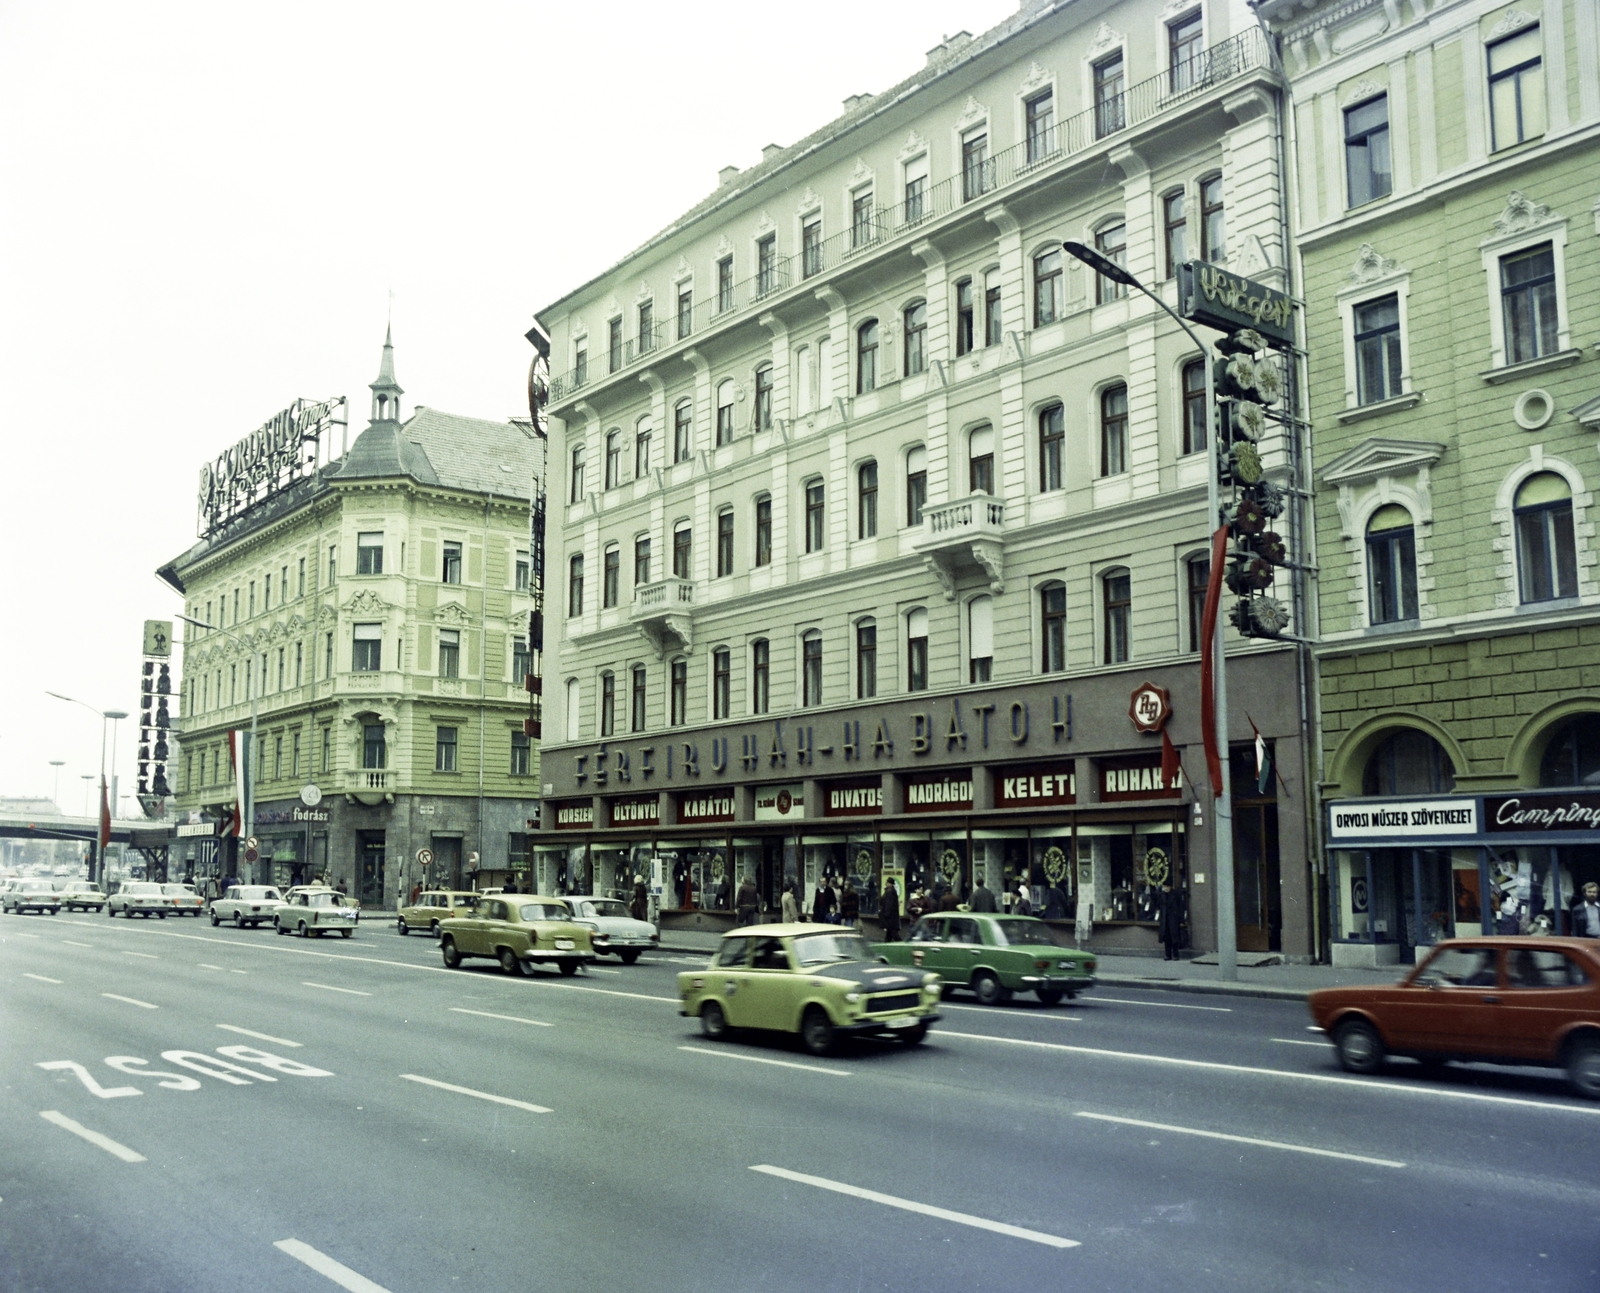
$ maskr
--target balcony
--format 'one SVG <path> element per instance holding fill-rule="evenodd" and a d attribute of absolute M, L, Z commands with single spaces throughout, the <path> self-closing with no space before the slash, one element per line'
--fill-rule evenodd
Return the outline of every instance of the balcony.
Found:
<path fill-rule="evenodd" d="M 363 769 L 347 769 L 344 773 L 344 790 L 347 796 L 367 806 L 373 806 L 386 802 L 393 802 L 394 782 L 391 772 L 384 769 Z"/>
<path fill-rule="evenodd" d="M 692 618 L 695 601 L 695 586 L 692 580 L 670 577 L 637 587 L 630 611 L 630 620 L 662 658 L 692 650 Z"/>
<path fill-rule="evenodd" d="M 913 540 L 913 549 L 922 555 L 927 569 L 938 578 L 947 600 L 955 600 L 958 582 L 975 573 L 987 582 L 992 594 L 1004 592 L 1003 560 L 1005 500 L 986 494 L 974 494 L 964 499 L 923 508 L 922 533 Z"/>

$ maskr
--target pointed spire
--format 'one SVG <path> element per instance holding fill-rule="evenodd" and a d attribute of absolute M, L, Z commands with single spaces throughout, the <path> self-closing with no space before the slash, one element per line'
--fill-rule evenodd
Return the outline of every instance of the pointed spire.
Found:
<path fill-rule="evenodd" d="M 392 323 L 386 330 L 379 375 L 369 388 L 372 392 L 372 404 L 370 418 L 371 423 L 400 421 L 400 397 L 404 394 L 395 377 L 393 358 Z"/>

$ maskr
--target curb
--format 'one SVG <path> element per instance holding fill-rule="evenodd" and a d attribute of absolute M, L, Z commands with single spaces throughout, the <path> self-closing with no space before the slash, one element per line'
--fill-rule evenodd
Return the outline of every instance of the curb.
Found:
<path fill-rule="evenodd" d="M 1222 995 L 1305 1002 L 1312 990 L 1256 984 L 1153 978 L 1113 974 L 1097 974 L 1098 984 L 1123 988 L 1138 988 L 1154 990 L 1185 992 L 1206 995 Z"/>

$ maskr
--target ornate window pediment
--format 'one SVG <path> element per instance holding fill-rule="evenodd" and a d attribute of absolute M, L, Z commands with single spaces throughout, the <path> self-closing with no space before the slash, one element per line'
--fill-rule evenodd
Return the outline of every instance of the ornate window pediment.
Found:
<path fill-rule="evenodd" d="M 1486 42 L 1496 40 L 1538 20 L 1537 16 L 1526 11 L 1511 7 L 1487 35 Z"/>
<path fill-rule="evenodd" d="M 372 589 L 364 589 L 359 592 L 346 604 L 345 609 L 353 614 L 370 614 L 381 615 L 391 609 Z"/>
<path fill-rule="evenodd" d="M 927 140 L 914 129 L 908 132 L 906 141 L 897 154 L 897 161 L 903 164 L 927 151 Z"/>
<path fill-rule="evenodd" d="M 1325 485 L 1337 486 L 1352 485 L 1398 474 L 1411 474 L 1429 468 L 1440 460 L 1447 446 L 1439 443 L 1376 437 L 1370 437 L 1357 446 L 1327 463 L 1317 474 Z"/>
<path fill-rule="evenodd" d="M 1340 107 L 1349 107 L 1386 93 L 1388 87 L 1365 76 L 1346 92 L 1341 101 Z"/>
<path fill-rule="evenodd" d="M 445 624 L 460 626 L 468 624 L 471 618 L 467 611 L 459 603 L 447 602 L 437 607 L 434 612 L 435 621 Z"/>
<path fill-rule="evenodd" d="M 1486 245 L 1507 237 L 1519 236 L 1548 225 L 1564 223 L 1564 217 L 1551 211 L 1550 207 L 1533 201 L 1516 189 L 1509 193 L 1506 205 L 1501 214 L 1494 220 L 1494 233 L 1483 241 Z"/>
<path fill-rule="evenodd" d="M 1102 21 L 1097 28 L 1088 50 L 1088 58 L 1093 59 L 1125 44 L 1125 36 L 1110 27 L 1108 23 Z"/>
<path fill-rule="evenodd" d="M 1028 94 L 1047 85 L 1052 79 L 1053 73 L 1043 68 L 1036 61 L 1030 63 L 1027 69 L 1020 89 L 1023 94 Z"/>
<path fill-rule="evenodd" d="M 990 113 L 988 108 L 969 95 L 966 101 L 961 115 L 956 122 L 956 130 L 962 131 L 986 121 Z"/>
<path fill-rule="evenodd" d="M 874 174 L 862 157 L 858 157 L 853 168 L 849 178 L 849 183 L 852 187 L 872 180 Z"/>

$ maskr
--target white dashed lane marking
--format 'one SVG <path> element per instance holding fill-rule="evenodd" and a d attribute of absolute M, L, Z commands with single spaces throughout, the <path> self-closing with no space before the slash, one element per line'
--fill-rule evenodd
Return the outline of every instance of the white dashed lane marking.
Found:
<path fill-rule="evenodd" d="M 351 1293 L 389 1293 L 384 1287 L 370 1280 L 309 1245 L 293 1238 L 274 1242 L 273 1246 Z"/>
<path fill-rule="evenodd" d="M 217 1028 L 292 1048 L 300 1048 L 304 1045 L 298 1042 L 285 1039 L 229 1024 L 218 1024 Z"/>
<path fill-rule="evenodd" d="M 1079 1111 L 1077 1117 L 1108 1123 L 1161 1131 L 1176 1134 L 1355 1162 L 1370 1165 L 1398 1169 L 1407 1165 L 1403 1162 L 1307 1146 L 1141 1120 Z"/>
<path fill-rule="evenodd" d="M 101 992 L 100 996 L 143 1008 L 150 1009 L 159 1009 L 157 1005 L 140 1000 L 112 993 Z"/>
<path fill-rule="evenodd" d="M 23 976 L 38 981 L 59 986 L 63 981 L 45 976 L 29 972 L 24 972 Z"/>
<path fill-rule="evenodd" d="M 550 1108 L 511 1098 L 480 1091 L 413 1074 L 401 1074 L 402 1079 L 446 1091 L 542 1114 L 554 1112 Z"/>
<path fill-rule="evenodd" d="M 128 1163 L 147 1162 L 145 1157 L 102 1134 L 87 1128 L 57 1110 L 40 1111 L 41 1118 L 71 1133 Z"/>

